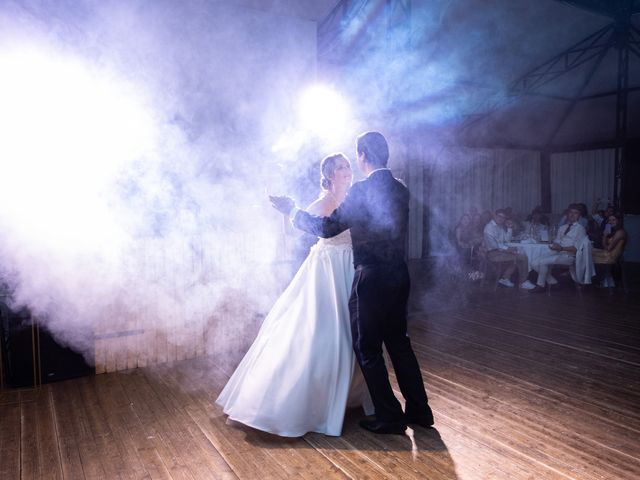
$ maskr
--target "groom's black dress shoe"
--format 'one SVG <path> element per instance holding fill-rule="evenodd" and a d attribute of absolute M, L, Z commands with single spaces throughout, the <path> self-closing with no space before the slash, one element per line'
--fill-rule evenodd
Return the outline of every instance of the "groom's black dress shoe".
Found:
<path fill-rule="evenodd" d="M 383 422 L 375 420 L 362 420 L 358 423 L 361 427 L 371 432 L 379 434 L 404 434 L 407 425 L 403 422 Z"/>

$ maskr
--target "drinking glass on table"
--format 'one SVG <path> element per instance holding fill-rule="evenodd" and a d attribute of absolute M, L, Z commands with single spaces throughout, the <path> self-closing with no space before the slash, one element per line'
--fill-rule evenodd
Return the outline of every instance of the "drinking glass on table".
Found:
<path fill-rule="evenodd" d="M 547 242 L 550 240 L 549 235 L 549 229 L 545 227 L 541 227 L 540 230 L 540 241 L 543 242 Z"/>

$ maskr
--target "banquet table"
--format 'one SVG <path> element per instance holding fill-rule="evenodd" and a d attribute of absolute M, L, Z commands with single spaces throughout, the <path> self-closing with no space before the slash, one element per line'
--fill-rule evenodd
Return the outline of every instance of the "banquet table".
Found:
<path fill-rule="evenodd" d="M 519 253 L 523 253 L 527 256 L 528 264 L 528 270 L 532 270 L 532 264 L 534 264 L 541 258 L 553 251 L 550 248 L 551 242 L 509 242 L 507 246 L 517 249 Z"/>
<path fill-rule="evenodd" d="M 590 284 L 592 278 L 595 274 L 595 269 L 592 257 L 592 248 L 591 243 L 587 237 L 578 248 L 575 265 L 571 267 L 571 275 L 574 281 L 583 284 Z M 507 243 L 508 246 L 517 249 L 518 252 L 526 255 L 528 262 L 528 270 L 532 271 L 532 266 L 554 251 L 550 249 L 551 242 L 534 242 L 530 240 L 525 240 L 520 242 L 513 242 Z"/>

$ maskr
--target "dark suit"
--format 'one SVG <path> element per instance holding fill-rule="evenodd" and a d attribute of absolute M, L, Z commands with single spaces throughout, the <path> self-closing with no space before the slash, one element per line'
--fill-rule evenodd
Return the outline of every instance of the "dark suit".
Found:
<path fill-rule="evenodd" d="M 293 221 L 296 227 L 320 237 L 331 237 L 350 228 L 353 246 L 355 273 L 349 305 L 354 350 L 371 394 L 375 408 L 377 420 L 384 422 L 404 422 L 405 418 L 400 404 L 392 392 L 382 352 L 383 342 L 391 359 L 401 391 L 406 401 L 406 414 L 408 418 L 431 416 L 419 367 L 407 335 L 407 303 L 410 286 L 409 274 L 405 260 L 405 240 L 407 229 L 409 205 L 409 191 L 403 184 L 394 178 L 388 169 L 373 171 L 368 178 L 354 184 L 350 189 L 344 202 L 328 217 L 318 217 L 299 210 Z"/>

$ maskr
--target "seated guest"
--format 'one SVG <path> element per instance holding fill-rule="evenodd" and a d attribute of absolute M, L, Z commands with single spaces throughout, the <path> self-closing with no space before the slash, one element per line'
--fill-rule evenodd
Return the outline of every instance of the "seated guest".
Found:
<path fill-rule="evenodd" d="M 480 244 L 482 239 L 478 237 L 474 228 L 471 215 L 464 213 L 454 230 L 456 247 L 461 256 L 466 259 L 471 259 L 472 249 Z"/>
<path fill-rule="evenodd" d="M 512 234 L 512 238 L 521 234 L 523 229 L 522 225 L 515 219 L 510 217 L 508 217 L 504 225 L 507 230 L 511 230 Z"/>
<path fill-rule="evenodd" d="M 519 234 L 522 229 L 522 223 L 520 215 L 519 215 L 513 211 L 512 207 L 509 206 L 504 208 L 505 213 L 507 216 L 507 221 L 505 222 L 505 226 L 507 229 L 511 228 L 514 235 Z"/>
<path fill-rule="evenodd" d="M 583 203 L 578 203 L 575 205 L 577 205 L 580 211 L 580 216 L 579 223 L 587 230 L 590 219 L 590 215 L 589 215 L 587 206 Z"/>
<path fill-rule="evenodd" d="M 603 249 L 595 248 L 591 251 L 594 264 L 600 264 L 604 266 L 604 270 L 601 287 L 614 287 L 615 285 L 611 273 L 611 265 L 615 264 L 623 251 L 627 240 L 627 234 L 623 227 L 623 219 L 621 215 L 617 214 L 613 214 L 608 217 L 608 222 L 611 226 L 611 232 L 607 235 L 603 234 L 602 243 Z"/>
<path fill-rule="evenodd" d="M 505 228 L 505 223 L 507 219 L 506 212 L 502 209 L 498 209 L 495 214 L 493 220 L 487 223 L 484 229 L 484 245 L 487 251 L 487 260 L 493 262 L 511 262 L 498 281 L 502 285 L 508 287 L 513 287 L 514 285 L 510 279 L 511 276 L 517 268 L 519 276 L 519 281 L 521 288 L 530 289 L 534 288 L 533 284 L 527 280 L 528 272 L 528 261 L 525 255 L 518 253 L 516 249 L 508 247 L 507 244 L 511 239 L 512 231 Z"/>
<path fill-rule="evenodd" d="M 550 265 L 554 264 L 569 265 L 575 264 L 575 258 L 577 250 L 581 243 L 586 237 L 586 230 L 580 223 L 581 212 L 582 210 L 578 204 L 570 204 L 567 210 L 567 223 L 560 227 L 553 243 L 549 246 L 550 250 L 548 254 L 540 259 L 531 267 L 538 272 L 537 286 L 530 292 L 535 293 L 545 291 L 544 287 L 548 283 L 552 285 L 558 282 L 550 273 Z"/>
<path fill-rule="evenodd" d="M 580 225 L 586 229 L 588 224 L 588 211 L 586 205 L 583 203 L 575 203 L 571 204 L 578 209 L 580 213 L 580 217 L 579 221 Z M 568 210 L 565 210 L 558 224 L 558 227 L 565 226 L 569 223 L 569 219 Z"/>
<path fill-rule="evenodd" d="M 599 204 L 599 199 L 598 199 L 594 208 L 592 212 L 592 217 L 599 227 L 601 227 L 603 222 L 606 222 L 606 214 L 604 209 L 598 209 L 597 207 Z"/>
<path fill-rule="evenodd" d="M 601 229 L 597 222 L 593 217 L 589 217 L 587 224 L 585 228 L 587 235 L 593 246 L 598 248 L 602 246 L 602 236 Z"/>
<path fill-rule="evenodd" d="M 599 227 L 601 227 L 603 222 L 605 221 L 605 219 L 606 215 L 605 210 L 599 210 L 593 214 L 592 217 Z"/>
<path fill-rule="evenodd" d="M 562 213 L 558 221 L 557 226 L 558 228 L 564 225 L 566 225 L 567 221 L 568 211 L 566 208 Z"/>
<path fill-rule="evenodd" d="M 487 224 L 493 219 L 493 214 L 490 210 L 486 210 L 481 213 L 477 214 L 474 218 L 474 226 L 476 229 L 476 233 L 479 238 L 484 238 L 484 229 Z"/>
<path fill-rule="evenodd" d="M 536 206 L 532 211 L 530 215 L 528 216 L 524 226 L 524 233 L 530 237 L 545 241 L 548 241 L 548 233 L 549 221 L 548 217 L 543 214 L 541 206 Z"/>
<path fill-rule="evenodd" d="M 532 223 L 538 225 L 543 225 L 548 227 L 550 223 L 548 218 L 543 212 L 541 206 L 536 206 L 532 211 L 530 215 L 527 216 L 527 222 Z"/>
<path fill-rule="evenodd" d="M 523 220 L 521 214 L 517 212 L 515 212 L 511 206 L 508 206 L 504 208 L 506 214 L 509 219 L 513 220 L 513 222 L 517 224 L 521 224 Z"/>
<path fill-rule="evenodd" d="M 597 215 L 592 217 L 593 221 L 587 225 L 587 233 L 594 246 L 592 247 L 599 249 L 603 249 L 603 242 L 602 244 L 603 237 L 610 233 L 611 226 L 608 220 L 610 216 L 615 214 L 614 208 L 609 204 L 606 209 Z M 602 216 L 602 221 L 598 222 L 598 217 Z"/>
<path fill-rule="evenodd" d="M 606 220 L 602 222 L 600 226 L 601 234 L 600 238 L 598 240 L 599 245 L 595 245 L 598 247 L 602 247 L 601 240 L 603 235 L 609 235 L 611 231 L 611 225 L 608 220 L 611 216 L 617 214 L 613 206 L 609 205 L 605 211 L 605 218 Z"/>

